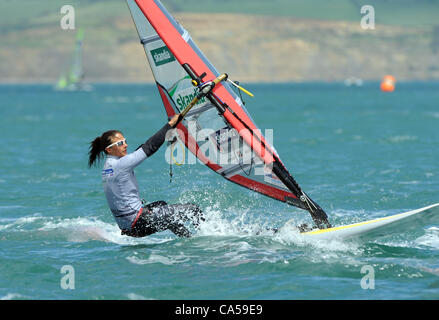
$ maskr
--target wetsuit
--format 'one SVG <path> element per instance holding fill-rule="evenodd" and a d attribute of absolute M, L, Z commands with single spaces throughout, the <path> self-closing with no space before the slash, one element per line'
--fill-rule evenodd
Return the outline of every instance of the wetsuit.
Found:
<path fill-rule="evenodd" d="M 168 123 L 159 130 L 159 131 L 143 144 L 134 152 L 123 157 L 119 157 L 108 155 L 105 162 L 102 172 L 104 190 L 108 204 L 119 227 L 122 231 L 122 234 L 138 237 L 146 236 L 159 231 L 170 230 L 179 236 L 189 237 L 191 233 L 184 227 L 183 222 L 194 217 L 196 226 L 201 218 L 201 210 L 195 204 L 183 204 L 167 205 L 164 201 L 156 202 L 144 206 L 139 194 L 137 181 L 133 169 L 157 151 L 164 142 L 166 133 L 171 127 Z"/>

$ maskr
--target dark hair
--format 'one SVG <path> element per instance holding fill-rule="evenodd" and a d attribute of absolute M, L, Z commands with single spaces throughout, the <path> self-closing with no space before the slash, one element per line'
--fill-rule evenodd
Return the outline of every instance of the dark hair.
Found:
<path fill-rule="evenodd" d="M 122 132 L 117 130 L 110 130 L 105 132 L 101 135 L 102 136 L 97 137 L 92 141 L 90 142 L 89 151 L 89 157 L 88 166 L 91 167 L 95 164 L 96 160 L 100 161 L 102 157 L 103 152 L 107 153 L 105 149 L 106 149 L 107 146 L 111 144 L 111 138 L 118 133 L 122 135 Z"/>

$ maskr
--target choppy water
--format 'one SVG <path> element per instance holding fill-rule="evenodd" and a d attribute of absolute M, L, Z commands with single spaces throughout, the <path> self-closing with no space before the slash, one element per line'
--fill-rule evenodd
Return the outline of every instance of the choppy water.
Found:
<path fill-rule="evenodd" d="M 303 239 L 293 230 L 283 226 L 289 220 L 308 221 L 307 213 L 229 183 L 200 164 L 174 167 L 173 182 L 169 184 L 169 166 L 166 162 L 164 147 L 135 170 L 142 195 L 150 201 L 163 199 L 169 202 L 197 202 L 209 217 L 192 239 L 179 239 L 168 231 L 140 239 L 122 237 L 109 211 L 103 194 L 99 169 L 87 169 L 88 142 L 108 128 L 121 129 L 128 139 L 130 152 L 155 132 L 166 119 L 156 88 L 146 85 L 97 85 L 93 92 L 54 92 L 51 87 L 40 85 L 2 85 L 0 89 L 1 119 L 0 190 L 0 299 L 439 299 L 439 225 L 428 226 L 423 235 L 411 238 L 402 231 L 387 240 L 317 242 Z M 327 211 L 333 224 L 338 225 L 394 214 L 439 202 L 439 128 L 439 83 L 417 83 L 399 84 L 395 93 L 380 93 L 377 83 L 349 89 L 341 84 L 246 85 L 257 97 L 247 99 L 247 107 L 256 123 L 263 129 L 274 129 L 274 144 L 282 160 L 305 191 Z M 374 289 L 365 289 L 361 279 L 374 271 Z M 282 228 L 278 235 L 267 232 L 257 235 L 260 226 Z M 65 276 L 74 274 L 68 287 Z"/>

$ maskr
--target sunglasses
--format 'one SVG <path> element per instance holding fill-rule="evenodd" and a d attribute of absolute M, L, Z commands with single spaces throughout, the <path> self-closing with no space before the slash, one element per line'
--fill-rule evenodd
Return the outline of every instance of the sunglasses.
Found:
<path fill-rule="evenodd" d="M 121 140 L 111 144 L 105 148 L 110 148 L 115 145 L 120 146 L 125 145 L 123 144 L 127 144 L 127 140 L 125 139 L 123 140 Z"/>

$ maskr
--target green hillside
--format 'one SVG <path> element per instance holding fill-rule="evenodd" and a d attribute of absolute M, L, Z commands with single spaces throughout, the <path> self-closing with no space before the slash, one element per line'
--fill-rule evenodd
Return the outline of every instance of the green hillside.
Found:
<path fill-rule="evenodd" d="M 162 3 L 173 13 L 183 12 L 206 13 L 225 13 L 280 16 L 324 20 L 358 21 L 361 16 L 360 11 L 361 6 L 367 3 L 375 8 L 376 18 L 376 23 L 400 25 L 409 25 L 426 26 L 438 24 L 439 6 L 439 0 L 369 0 L 365 2 L 358 0 L 272 0 L 268 1 L 262 0 L 202 0 L 163 0 Z M 11 1 L 1 0 L 0 5 L 0 22 L 1 32 L 13 29 L 20 29 L 51 24 L 59 20 L 61 6 L 67 3 L 62 1 L 48 0 L 29 0 Z M 68 4 L 73 5 L 77 11 L 78 22 L 87 27 L 104 25 L 111 19 L 125 13 L 127 9 L 124 0 L 69 0 Z"/>
<path fill-rule="evenodd" d="M 360 9 L 364 2 L 359 0 L 196 0 L 161 0 L 167 9 L 184 25 L 198 45 L 218 68 L 232 69 L 244 79 L 253 81 L 272 80 L 278 77 L 283 81 L 322 80 L 341 80 L 354 74 L 365 79 L 379 79 L 382 72 L 398 72 L 403 79 L 439 79 L 439 69 L 437 53 L 439 49 L 439 0 L 368 0 L 366 4 L 374 6 L 376 30 L 366 31 L 360 28 L 361 13 Z M 84 52 L 84 68 L 90 81 L 152 81 L 143 50 L 138 44 L 138 38 L 125 0 L 28 0 L 12 1 L 0 0 L 0 82 L 43 81 L 52 82 L 70 62 L 76 30 L 62 30 L 60 26 L 62 5 L 69 4 L 75 8 L 76 27 L 85 29 Z M 227 48 L 227 55 L 223 54 L 221 48 Z"/>
<path fill-rule="evenodd" d="M 439 6 L 439 1 L 435 0 L 370 0 L 366 1 L 354 0 L 273 0 L 269 1 L 241 0 L 237 1 L 231 0 L 205 0 L 201 2 L 196 0 L 170 0 L 162 2 L 175 12 L 214 12 L 248 14 L 268 15 L 324 20 L 332 20 L 359 21 L 360 9 L 364 4 L 371 5 L 375 8 L 376 16 L 376 23 L 400 25 L 427 25 L 438 24 Z"/>

